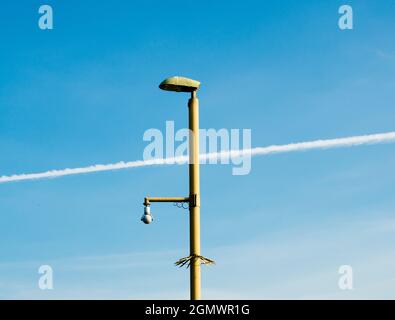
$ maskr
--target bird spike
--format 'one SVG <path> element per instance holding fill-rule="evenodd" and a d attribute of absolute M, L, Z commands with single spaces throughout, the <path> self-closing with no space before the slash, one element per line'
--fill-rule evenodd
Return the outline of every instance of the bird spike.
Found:
<path fill-rule="evenodd" d="M 180 259 L 176 262 L 175 263 L 176 266 L 182 267 L 186 265 L 188 269 L 190 265 L 192 260 L 194 259 L 198 259 L 199 260 L 201 264 L 207 265 L 211 265 L 215 264 L 215 261 L 205 257 L 198 255 L 194 254 Z"/>

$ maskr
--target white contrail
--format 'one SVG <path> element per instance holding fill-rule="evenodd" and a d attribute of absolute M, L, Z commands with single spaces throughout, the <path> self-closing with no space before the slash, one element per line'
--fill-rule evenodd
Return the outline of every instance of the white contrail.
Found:
<path fill-rule="evenodd" d="M 356 146 L 368 144 L 374 144 L 395 142 L 395 131 L 386 133 L 357 136 L 343 138 L 320 140 L 305 142 L 295 143 L 284 145 L 274 145 L 266 147 L 259 147 L 235 151 L 234 150 L 215 153 L 201 154 L 200 158 L 202 162 L 211 159 L 219 159 L 229 157 L 236 157 L 242 155 L 251 154 L 252 156 L 259 155 L 266 155 L 274 153 L 281 153 L 308 150 L 317 149 L 326 149 L 335 148 Z M 189 159 L 185 156 L 181 157 L 177 157 L 162 159 L 146 160 L 142 160 L 127 162 L 120 162 L 112 164 L 100 165 L 96 165 L 85 167 L 69 169 L 55 170 L 39 173 L 22 174 L 7 176 L 0 176 L 0 183 L 14 182 L 18 181 L 51 178 L 104 171 L 118 170 L 130 168 L 159 165 L 184 164 Z"/>

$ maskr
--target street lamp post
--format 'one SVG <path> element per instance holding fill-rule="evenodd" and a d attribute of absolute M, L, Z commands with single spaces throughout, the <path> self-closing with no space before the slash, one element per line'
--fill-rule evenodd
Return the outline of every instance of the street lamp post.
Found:
<path fill-rule="evenodd" d="M 154 202 L 167 202 L 188 203 L 190 216 L 190 256 L 180 259 L 176 264 L 182 266 L 188 263 L 190 267 L 190 296 L 191 300 L 197 300 L 201 299 L 201 272 L 200 268 L 201 264 L 209 264 L 214 262 L 212 260 L 205 258 L 200 255 L 200 183 L 199 160 L 199 103 L 197 97 L 197 91 L 200 86 L 200 82 L 190 79 L 182 77 L 172 77 L 163 81 L 159 86 L 162 90 L 180 92 L 187 92 L 191 94 L 188 104 L 189 114 L 189 197 L 159 198 L 146 197 L 144 201 L 145 209 L 142 221 L 147 224 L 153 221 L 150 211 L 150 204 Z"/>

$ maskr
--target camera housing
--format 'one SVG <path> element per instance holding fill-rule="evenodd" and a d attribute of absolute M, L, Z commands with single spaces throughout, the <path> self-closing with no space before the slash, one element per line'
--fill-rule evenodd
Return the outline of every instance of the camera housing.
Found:
<path fill-rule="evenodd" d="M 153 220 L 154 220 L 152 215 L 151 214 L 150 210 L 150 206 L 145 206 L 144 209 L 144 213 L 142 217 L 141 216 L 141 221 L 145 224 L 149 224 L 153 222 Z"/>

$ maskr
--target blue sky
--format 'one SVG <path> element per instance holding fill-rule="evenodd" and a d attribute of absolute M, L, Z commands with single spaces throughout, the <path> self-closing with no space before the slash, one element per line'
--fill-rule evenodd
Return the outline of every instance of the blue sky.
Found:
<path fill-rule="evenodd" d="M 143 133 L 150 128 L 165 129 L 165 120 L 174 120 L 177 128 L 185 127 L 187 119 L 186 95 L 161 92 L 157 86 L 162 79 L 173 75 L 184 75 L 201 81 L 200 114 L 202 128 L 251 128 L 253 147 L 393 131 L 395 120 L 395 82 L 394 1 L 172 1 L 51 1 L 4 1 L 0 15 L 0 176 L 141 159 L 144 148 Z M 202 209 L 202 254 L 216 260 L 217 266 L 203 267 L 203 298 L 341 298 L 394 298 L 395 234 L 394 162 L 395 145 L 387 144 L 343 149 L 284 154 L 253 158 L 251 174 L 233 177 L 230 165 L 209 165 L 201 167 Z M 187 195 L 187 166 L 143 168 L 0 185 L 0 299 L 133 298 L 188 299 L 188 270 L 178 270 L 172 263 L 188 254 L 188 214 L 167 204 L 152 206 L 156 221 L 150 227 L 140 223 L 144 195 Z M 50 264 L 54 271 L 54 290 L 42 291 L 37 286 L 39 265 Z M 338 27 L 338 7 L 343 4 L 352 5 L 354 13 L 354 30 L 341 31 Z M 352 265 L 354 274 L 354 290 L 344 292 L 337 287 L 340 265 Z M 49 3 L 54 9 L 54 30 L 38 29 L 38 7 Z"/>

